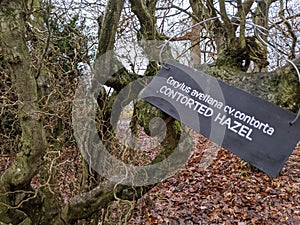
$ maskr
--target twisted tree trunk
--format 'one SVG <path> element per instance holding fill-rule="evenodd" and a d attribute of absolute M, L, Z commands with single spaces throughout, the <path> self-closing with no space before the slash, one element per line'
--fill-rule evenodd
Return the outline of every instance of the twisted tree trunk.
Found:
<path fill-rule="evenodd" d="M 15 224 L 26 221 L 30 224 L 31 219 L 27 216 L 25 212 L 19 210 L 19 206 L 24 197 L 30 197 L 33 193 L 28 196 L 18 197 L 23 192 L 16 192 L 19 190 L 29 190 L 32 178 L 38 173 L 43 155 L 47 146 L 44 129 L 40 119 L 38 102 L 37 85 L 31 65 L 31 61 L 25 38 L 26 34 L 26 1 L 18 0 L 14 1 L 0 1 L 0 46 L 2 63 L 9 72 L 11 74 L 13 85 L 17 93 L 19 106 L 18 119 L 21 127 L 22 133 L 20 146 L 20 150 L 13 165 L 1 175 L 0 184 L 1 195 L 0 196 L 0 221 Z M 16 191 L 15 193 L 7 193 L 12 191 Z M 21 201 L 17 201 L 19 197 Z"/>

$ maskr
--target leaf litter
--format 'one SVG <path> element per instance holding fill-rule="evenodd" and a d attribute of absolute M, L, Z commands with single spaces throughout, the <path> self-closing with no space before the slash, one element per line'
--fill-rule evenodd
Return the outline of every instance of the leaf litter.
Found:
<path fill-rule="evenodd" d="M 172 175 L 159 184 L 138 201 L 134 210 L 132 219 L 127 223 L 131 225 L 140 224 L 169 224 L 173 225 L 198 224 L 234 224 L 238 225 L 259 224 L 281 224 L 300 225 L 300 143 L 295 149 L 277 178 L 272 178 L 252 166 L 222 147 L 217 151 L 213 151 L 216 157 L 209 159 L 210 163 L 204 167 L 203 163 L 203 159 L 212 154 L 211 150 L 215 145 L 201 135 L 194 134 L 194 150 L 188 161 L 183 168 Z"/>

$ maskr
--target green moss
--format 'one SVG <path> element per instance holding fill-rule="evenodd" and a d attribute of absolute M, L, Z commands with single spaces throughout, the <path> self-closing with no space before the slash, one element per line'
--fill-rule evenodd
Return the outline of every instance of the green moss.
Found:
<path fill-rule="evenodd" d="M 32 225 L 32 221 L 28 218 L 25 219 L 25 220 L 18 224 L 19 225 Z"/>
<path fill-rule="evenodd" d="M 229 52 L 224 51 L 223 53 L 219 55 L 215 63 L 217 67 L 222 68 L 224 67 L 233 69 L 237 69 L 241 71 L 242 69 L 240 60 L 236 57 L 231 57 Z"/>
<path fill-rule="evenodd" d="M 10 223 L 11 221 L 7 216 L 4 212 L 4 215 L 1 211 L 1 207 L 0 210 L 0 225 L 8 225 L 12 223 Z"/>
<path fill-rule="evenodd" d="M 284 70 L 281 76 L 280 81 L 278 85 L 278 91 L 280 94 L 278 104 L 282 107 L 290 110 L 294 112 L 297 112 L 300 106 L 300 93 L 299 82 L 297 77 L 292 71 L 288 70 Z"/>

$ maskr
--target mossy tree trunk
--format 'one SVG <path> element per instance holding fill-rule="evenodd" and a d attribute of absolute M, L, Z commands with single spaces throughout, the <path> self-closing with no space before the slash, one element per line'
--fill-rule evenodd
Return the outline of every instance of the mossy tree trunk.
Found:
<path fill-rule="evenodd" d="M 197 69 L 201 71 L 214 76 L 228 83 L 244 90 L 254 95 L 262 98 L 290 111 L 297 112 L 300 107 L 300 88 L 299 79 L 296 71 L 293 65 L 289 64 L 273 72 L 262 72 L 248 73 L 226 66 L 215 66 L 209 67 L 205 65 L 199 66 Z M 293 62 L 299 69 L 300 67 L 300 58 L 296 58 Z"/>
<path fill-rule="evenodd" d="M 1 193 L 0 198 L 0 221 L 8 223 L 16 224 L 26 220 L 26 224 L 30 224 L 34 218 L 29 218 L 25 213 L 15 206 L 35 193 L 24 195 L 23 191 L 19 192 L 17 190 L 31 190 L 30 183 L 33 177 L 38 173 L 43 156 L 47 147 L 46 143 L 45 132 L 41 120 L 41 116 L 39 112 L 37 86 L 32 67 L 28 49 L 25 38 L 26 33 L 27 1 L 18 0 L 14 1 L 0 1 L 0 46 L 3 63 L 11 75 L 13 84 L 17 94 L 19 107 L 18 118 L 21 128 L 22 133 L 20 145 L 20 150 L 13 165 L 1 175 L 0 186 Z M 12 191 L 17 191 L 12 194 L 4 194 Z"/>

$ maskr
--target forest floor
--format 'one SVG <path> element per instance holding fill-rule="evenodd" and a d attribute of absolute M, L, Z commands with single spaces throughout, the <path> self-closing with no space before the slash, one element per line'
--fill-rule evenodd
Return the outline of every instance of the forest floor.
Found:
<path fill-rule="evenodd" d="M 283 224 L 300 225 L 300 145 L 298 145 L 286 163 L 280 174 L 277 178 L 272 178 L 256 169 L 230 152 L 223 148 L 218 151 L 215 159 L 205 169 L 202 158 L 206 151 L 210 151 L 211 144 L 209 140 L 197 134 L 195 140 L 194 151 L 184 167 L 158 185 L 137 202 L 131 219 L 128 224 L 132 225 L 139 224 L 166 224 L 175 225 L 204 224 L 234 224 L 238 225 L 259 224 Z"/>
<path fill-rule="evenodd" d="M 227 150 L 222 148 L 218 149 L 207 139 L 200 135 L 194 133 L 194 151 L 183 168 L 175 172 L 138 200 L 134 207 L 132 216 L 127 225 L 149 225 L 153 224 L 186 225 L 198 224 L 211 225 L 225 224 L 232 225 L 262 225 L 266 224 L 275 225 L 300 225 L 300 142 L 294 150 L 277 178 L 272 178 L 256 169 Z M 63 150 L 61 155 L 60 172 L 58 181 L 61 194 L 65 204 L 75 194 L 75 190 L 80 188 L 76 181 L 80 181 L 81 172 L 68 169 L 72 166 L 81 165 L 81 158 L 75 148 Z M 8 156 L 0 156 L 0 171 L 4 171 L 13 162 Z M 145 142 L 149 142 L 145 136 L 139 138 Z M 147 157 L 153 152 L 149 151 Z M 153 159 L 153 154 L 148 160 Z M 211 158 L 207 157 L 216 154 Z M 33 187 L 38 185 L 33 183 Z"/>

